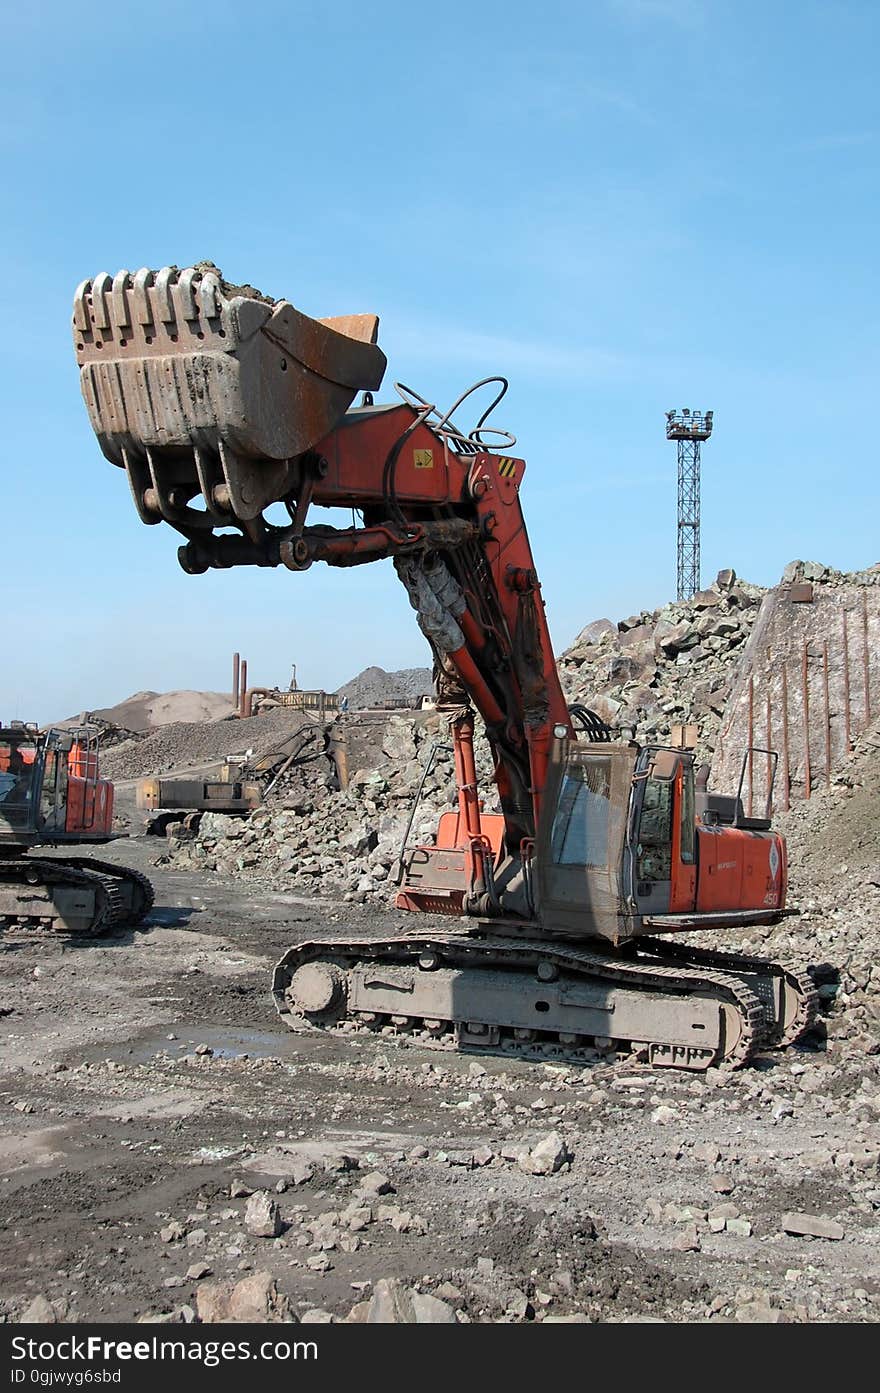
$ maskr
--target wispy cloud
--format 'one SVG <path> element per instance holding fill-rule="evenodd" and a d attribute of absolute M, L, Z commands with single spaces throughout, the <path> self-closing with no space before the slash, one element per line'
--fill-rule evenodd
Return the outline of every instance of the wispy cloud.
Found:
<path fill-rule="evenodd" d="M 610 349 L 575 343 L 551 342 L 531 337 L 514 338 L 432 323 L 429 333 L 401 318 L 386 314 L 383 320 L 385 327 L 385 341 L 394 345 L 395 354 L 410 362 L 446 363 L 452 366 L 466 364 L 485 372 L 514 371 L 545 379 L 604 381 L 629 376 L 636 366 L 633 360 Z"/>
<path fill-rule="evenodd" d="M 705 17 L 705 0 L 607 0 L 613 10 L 629 21 L 668 21 L 682 28 L 693 28 L 701 24 Z"/>
<path fill-rule="evenodd" d="M 654 126 L 657 122 L 657 116 L 623 87 L 585 74 L 582 69 L 572 73 L 572 54 L 549 50 L 529 55 L 528 62 L 517 56 L 512 58 L 509 65 L 520 72 L 517 112 L 520 119 L 532 119 L 537 116 L 562 124 L 583 120 L 585 110 L 607 110 L 644 126 Z M 487 110 L 497 107 L 497 94 L 489 88 L 484 94 L 475 94 L 474 102 Z M 504 119 L 509 120 L 509 113 L 504 111 Z"/>
<path fill-rule="evenodd" d="M 816 153 L 861 147 L 876 144 L 880 135 L 877 130 L 842 133 L 831 133 L 810 137 L 792 144 L 785 149 L 785 153 Z"/>

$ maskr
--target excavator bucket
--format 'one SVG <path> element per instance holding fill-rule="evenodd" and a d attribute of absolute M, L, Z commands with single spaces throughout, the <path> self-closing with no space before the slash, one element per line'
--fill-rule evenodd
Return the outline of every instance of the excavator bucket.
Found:
<path fill-rule="evenodd" d="M 138 512 L 145 523 L 170 522 L 182 530 L 256 519 L 268 505 L 290 496 L 298 479 L 297 458 L 317 444 L 345 413 L 358 391 L 378 388 L 387 362 L 376 344 L 378 318 L 367 314 L 315 321 L 284 300 L 273 301 L 248 287 L 231 286 L 211 263 L 182 270 L 172 267 L 100 275 L 79 285 L 74 300 L 73 333 L 83 396 L 104 456 L 126 470 Z M 188 507 L 200 493 L 205 507 Z"/>

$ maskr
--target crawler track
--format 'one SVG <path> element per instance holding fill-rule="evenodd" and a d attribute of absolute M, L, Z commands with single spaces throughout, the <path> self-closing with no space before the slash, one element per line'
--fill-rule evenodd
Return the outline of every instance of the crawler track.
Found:
<path fill-rule="evenodd" d="M 275 969 L 273 992 L 279 1014 L 292 1029 L 368 1030 L 413 1036 L 428 1045 L 584 1061 L 594 1058 L 596 1047 L 632 1050 L 655 1065 L 704 1070 L 711 1066 L 741 1067 L 778 1032 L 779 1021 L 762 963 L 734 955 L 668 954 L 665 944 L 650 943 L 649 951 L 634 958 L 545 943 L 459 935 L 301 944 L 288 952 Z"/>
<path fill-rule="evenodd" d="M 767 1047 L 782 1048 L 793 1044 L 810 1030 L 819 1017 L 819 997 L 812 980 L 806 972 L 798 972 L 775 961 L 742 954 L 700 948 L 679 942 L 670 942 L 663 939 L 644 939 L 639 941 L 639 950 L 664 961 L 683 962 L 732 973 L 750 981 L 757 995 L 773 1008 L 772 1016 L 768 1018 L 762 1043 Z"/>
<path fill-rule="evenodd" d="M 79 937 L 97 937 L 124 925 L 135 925 L 143 921 L 153 904 L 154 894 L 150 881 L 135 869 L 84 857 L 48 858 L 0 858 L 0 931 L 19 930 L 70 934 Z"/>

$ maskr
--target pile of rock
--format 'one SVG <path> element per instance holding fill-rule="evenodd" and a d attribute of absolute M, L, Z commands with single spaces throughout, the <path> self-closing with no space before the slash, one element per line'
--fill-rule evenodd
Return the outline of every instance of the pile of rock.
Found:
<path fill-rule="evenodd" d="M 143 733 L 132 730 L 90 712 L 85 712 L 78 718 L 61 724 L 68 727 L 85 726 L 96 736 L 99 750 L 104 751 L 128 742 L 138 742 L 144 738 Z"/>
<path fill-rule="evenodd" d="M 168 854 L 176 865 L 247 877 L 292 890 L 309 891 L 360 903 L 374 898 L 387 902 L 391 895 L 399 855 L 417 790 L 430 763 L 410 835 L 410 842 L 433 841 L 440 811 L 453 805 L 455 790 L 453 761 L 446 728 L 440 717 L 420 718 L 395 714 L 385 723 L 378 766 L 353 772 L 347 790 L 337 790 L 335 774 L 328 761 L 320 760 L 296 770 L 297 786 L 288 785 L 280 799 L 272 798 L 245 821 L 216 814 L 205 814 L 195 837 L 187 839 L 180 833 L 169 838 Z M 477 757 L 488 810 L 495 807 L 489 752 L 484 739 L 477 741 Z"/>
<path fill-rule="evenodd" d="M 567 701 L 586 705 L 615 730 L 642 743 L 668 739 L 673 725 L 694 723 L 699 726 L 698 758 L 710 760 L 736 668 L 766 590 L 739 580 L 734 570 L 721 570 L 713 584 L 686 602 L 670 603 L 657 610 L 643 611 L 615 624 L 607 619 L 598 619 L 586 627 L 558 662 Z"/>
<path fill-rule="evenodd" d="M 406 825 L 427 763 L 431 764 L 410 834 L 410 843 L 432 842 L 440 811 L 455 805 L 454 769 L 448 730 L 441 717 L 398 715 L 387 720 L 373 767 L 355 770 L 345 791 L 337 791 L 332 770 L 322 760 L 295 773 L 297 781 L 244 822 L 215 814 L 204 817 L 195 839 L 172 838 L 168 852 L 176 865 L 259 879 L 281 888 L 311 892 L 359 903 L 390 900 Z M 592 708 L 608 723 L 642 740 L 668 738 L 672 724 L 692 721 L 701 725 L 701 757 L 709 757 L 732 675 L 765 591 L 741 581 L 729 570 L 687 604 L 673 604 L 614 624 L 602 619 L 587 627 L 560 660 L 559 669 L 566 698 Z M 488 745 L 478 732 L 476 740 L 477 771 L 486 812 L 498 809 Z"/>
<path fill-rule="evenodd" d="M 305 724 L 309 718 L 302 713 L 282 708 L 261 716 L 240 720 L 236 717 L 207 722 L 179 722 L 165 725 L 148 734 L 116 745 L 102 762 L 102 773 L 111 779 L 122 780 L 163 774 L 188 768 L 222 763 L 228 755 L 251 750 L 255 756 L 267 753 Z"/>
<path fill-rule="evenodd" d="M 347 698 L 349 709 L 353 711 L 374 707 L 380 707 L 389 702 L 402 702 L 409 706 L 416 707 L 421 697 L 433 693 L 432 675 L 430 668 L 416 668 L 388 672 L 380 667 L 370 666 L 337 690 L 339 699 Z"/>

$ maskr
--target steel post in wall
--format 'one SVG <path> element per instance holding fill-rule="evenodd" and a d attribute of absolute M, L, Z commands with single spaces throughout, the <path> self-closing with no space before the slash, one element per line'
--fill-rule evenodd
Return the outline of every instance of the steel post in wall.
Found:
<path fill-rule="evenodd" d="M 851 730 L 851 711 L 848 633 L 847 614 L 845 609 L 842 616 L 843 620 L 843 677 L 845 753 L 849 753 L 852 747 Z"/>
<path fill-rule="evenodd" d="M 825 758 L 825 766 L 826 786 L 830 786 L 831 776 L 831 733 L 829 687 L 829 675 L 828 644 L 826 639 L 823 643 L 823 684 L 824 708 Z"/>
<path fill-rule="evenodd" d="M 766 757 L 766 816 L 772 816 L 773 768 L 773 762 L 769 754 Z M 773 748 L 772 737 L 772 715 L 770 686 L 768 681 L 766 701 L 766 748 L 769 752 Z"/>
<path fill-rule="evenodd" d="M 784 811 L 788 811 L 790 806 L 790 765 L 789 742 L 787 665 L 783 660 L 782 673 L 782 718 L 783 740 L 783 783 Z"/>
<path fill-rule="evenodd" d="M 870 724 L 871 716 L 870 676 L 868 634 L 868 623 L 867 594 L 863 589 L 862 596 L 862 622 L 863 644 L 863 674 L 865 721 L 866 730 Z"/>
<path fill-rule="evenodd" d="M 811 795 L 811 777 L 809 709 L 808 645 L 804 640 L 802 648 L 802 692 L 803 714 L 804 764 L 804 797 L 809 799 Z"/>
<path fill-rule="evenodd" d="M 748 810 L 747 815 L 750 819 L 753 815 L 753 805 L 754 723 L 754 675 L 750 673 L 749 682 L 748 745 Z"/>

